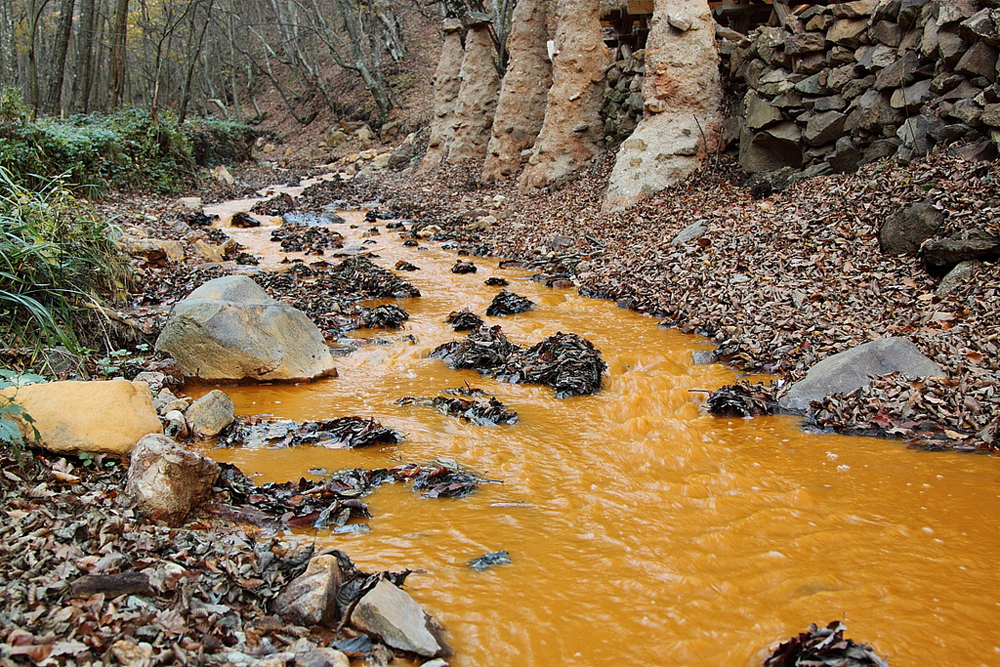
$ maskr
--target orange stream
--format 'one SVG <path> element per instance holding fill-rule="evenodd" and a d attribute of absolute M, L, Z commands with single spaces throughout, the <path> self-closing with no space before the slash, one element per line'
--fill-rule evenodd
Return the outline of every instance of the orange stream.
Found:
<path fill-rule="evenodd" d="M 234 463 L 259 482 L 297 479 L 315 468 L 380 467 L 445 458 L 504 483 L 486 485 L 467 499 L 428 500 L 400 485 L 382 487 L 367 499 L 373 514 L 371 534 L 342 536 L 302 531 L 300 537 L 345 550 L 364 569 L 426 569 L 408 579 L 412 595 L 448 629 L 455 667 L 506 665 L 759 666 L 770 644 L 804 630 L 810 622 L 846 621 L 849 637 L 870 643 L 896 667 L 1000 665 L 1000 567 L 1000 459 L 913 451 L 894 441 L 803 433 L 794 418 L 725 419 L 702 414 L 700 389 L 712 389 L 733 381 L 737 373 L 720 365 L 692 365 L 692 351 L 708 348 L 705 340 L 656 327 L 656 320 L 563 290 L 551 290 L 525 279 L 526 272 L 499 270 L 494 260 L 475 258 L 477 274 L 453 275 L 454 254 L 435 248 L 407 248 L 383 227 L 374 249 L 387 269 L 404 258 L 423 270 L 403 274 L 424 296 L 399 302 L 412 316 L 402 332 L 374 332 L 392 340 L 413 333 L 418 342 L 366 347 L 338 362 L 340 377 L 311 384 L 226 387 L 241 415 L 269 413 L 282 418 L 317 420 L 349 415 L 369 416 L 408 435 L 402 445 L 370 450 L 332 450 L 312 447 L 272 450 L 211 450 L 212 457 Z M 546 387 L 500 384 L 425 357 L 437 344 L 462 337 L 442 321 L 450 311 L 467 308 L 482 315 L 497 289 L 482 285 L 491 274 L 509 278 L 513 290 L 539 304 L 533 312 L 495 320 L 513 341 L 526 346 L 558 331 L 579 333 L 597 345 L 610 367 L 603 390 L 595 396 L 558 400 Z M 520 424 L 493 428 L 472 426 L 424 407 L 394 405 L 403 396 L 428 396 L 466 382 L 489 391 L 520 414 Z M 263 229 L 231 230 L 236 239 L 275 260 L 278 256 Z M 502 548 L 513 561 L 479 573 L 466 568 L 467 560 Z M 336 227 L 356 246 L 368 225 L 353 213 L 361 228 Z"/>

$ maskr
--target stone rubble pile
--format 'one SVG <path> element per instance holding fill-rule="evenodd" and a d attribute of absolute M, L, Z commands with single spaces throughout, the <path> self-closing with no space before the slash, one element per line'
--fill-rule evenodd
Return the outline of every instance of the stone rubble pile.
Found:
<path fill-rule="evenodd" d="M 889 156 L 905 162 L 928 153 L 932 148 L 964 142 L 953 150 L 965 158 L 991 159 L 997 156 L 996 144 L 1000 141 L 1000 88 L 997 84 L 1000 5 L 996 0 L 860 0 L 828 5 L 813 5 L 787 21 L 786 28 L 763 26 L 735 45 L 723 41 L 721 52 L 730 52 L 730 72 L 735 83 L 745 89 L 740 110 L 740 165 L 751 174 L 787 168 L 802 169 L 807 176 L 853 172 L 862 164 Z"/>

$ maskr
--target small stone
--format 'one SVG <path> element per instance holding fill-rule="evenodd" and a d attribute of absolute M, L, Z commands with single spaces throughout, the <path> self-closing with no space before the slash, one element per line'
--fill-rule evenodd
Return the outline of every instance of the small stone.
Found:
<path fill-rule="evenodd" d="M 443 640 L 443 631 L 440 625 L 421 608 L 409 595 L 387 580 L 382 580 L 359 601 L 352 612 L 350 620 L 352 626 L 361 631 L 378 637 L 390 647 L 428 657 L 439 657 L 451 655 L 451 650 Z"/>
<path fill-rule="evenodd" d="M 935 294 L 942 295 L 951 291 L 969 279 L 979 264 L 976 260 L 967 260 L 959 263 L 949 272 L 942 279 L 935 291 Z"/>
<path fill-rule="evenodd" d="M 209 438 L 216 436 L 227 426 L 234 421 L 234 405 L 230 397 L 220 390 L 213 390 L 192 403 L 186 410 L 185 415 L 193 431 L 198 437 Z"/>

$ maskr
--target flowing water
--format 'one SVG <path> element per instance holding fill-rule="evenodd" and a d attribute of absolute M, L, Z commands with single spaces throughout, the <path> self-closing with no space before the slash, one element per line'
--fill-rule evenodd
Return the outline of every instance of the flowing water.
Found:
<path fill-rule="evenodd" d="M 384 486 L 366 499 L 373 513 L 369 535 L 299 534 L 323 547 L 344 549 L 362 569 L 425 569 L 407 580 L 412 595 L 447 628 L 455 667 L 507 665 L 759 666 L 769 644 L 803 631 L 810 622 L 845 621 L 850 637 L 870 643 L 896 667 L 1000 665 L 1000 528 L 1000 460 L 989 457 L 912 451 L 895 441 L 804 433 L 791 416 L 727 420 L 702 413 L 703 392 L 736 380 L 736 372 L 721 365 L 693 365 L 693 351 L 710 348 L 706 340 L 657 327 L 655 320 L 564 290 L 552 290 L 526 279 L 525 271 L 500 270 L 496 260 L 475 258 L 478 274 L 453 275 L 455 255 L 426 242 L 427 249 L 404 248 L 398 235 L 383 230 L 370 249 L 387 269 L 403 258 L 422 269 L 402 275 L 421 290 L 422 298 L 398 301 L 412 316 L 401 332 L 357 332 L 396 342 L 365 347 L 337 361 L 340 377 L 310 384 L 226 387 L 241 415 L 264 413 L 302 421 L 353 415 L 370 416 L 408 436 L 402 445 L 365 450 L 333 450 L 313 447 L 267 450 L 211 449 L 214 458 L 235 463 L 259 482 L 320 478 L 309 470 L 389 466 L 445 458 L 498 481 L 463 499 L 423 499 L 403 485 Z M 483 285 L 491 274 L 509 278 L 512 290 L 539 304 L 533 312 L 495 319 L 512 341 L 526 346 L 558 331 L 581 334 L 599 347 L 610 367 L 599 395 L 558 400 L 549 388 L 499 383 L 426 357 L 437 344 L 462 338 L 443 321 L 448 312 L 466 308 L 482 315 L 498 289 Z M 487 390 L 521 415 L 514 426 L 479 427 L 445 416 L 429 408 L 394 404 L 402 396 L 430 396 L 465 383 Z M 226 231 L 265 257 L 265 268 L 279 259 L 265 228 Z M 477 573 L 465 565 L 474 556 L 507 550 L 512 562 Z M 359 227 L 335 226 L 356 246 L 367 227 L 359 214 L 347 214 Z M 251 200 L 208 211 L 248 210 Z"/>

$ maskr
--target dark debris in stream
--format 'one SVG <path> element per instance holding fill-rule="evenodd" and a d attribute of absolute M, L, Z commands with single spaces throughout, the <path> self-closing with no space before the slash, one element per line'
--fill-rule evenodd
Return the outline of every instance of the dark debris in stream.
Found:
<path fill-rule="evenodd" d="M 302 252 L 308 255 L 324 255 L 327 250 L 343 248 L 344 238 L 341 234 L 324 227 L 314 226 L 292 223 L 286 223 L 271 232 L 270 241 L 279 243 L 283 252 Z"/>
<path fill-rule="evenodd" d="M 454 331 L 458 332 L 475 330 L 484 325 L 484 319 L 468 310 L 461 311 L 454 311 L 449 314 L 446 319 L 447 323 L 452 325 Z"/>
<path fill-rule="evenodd" d="M 492 317 L 504 316 L 522 313 L 532 310 L 535 304 L 528 299 L 505 289 L 495 296 L 487 310 L 486 315 Z"/>
<path fill-rule="evenodd" d="M 607 366 L 600 353 L 591 342 L 575 334 L 558 333 L 524 350 L 510 341 L 498 326 L 483 326 L 471 332 L 464 340 L 446 343 L 433 350 L 430 357 L 446 360 L 455 368 L 468 368 L 510 383 L 542 384 L 554 389 L 558 398 L 593 394 L 600 390 Z"/>
<path fill-rule="evenodd" d="M 707 401 L 707 408 L 709 413 L 720 416 L 751 418 L 755 416 L 773 414 L 777 411 L 777 402 L 775 398 L 776 389 L 775 385 L 765 385 L 760 383 L 752 384 L 746 381 L 741 381 L 734 384 L 724 386 L 717 390 L 710 392 Z"/>
<path fill-rule="evenodd" d="M 290 420 L 274 420 L 261 416 L 238 418 L 219 435 L 219 445 L 225 447 L 242 446 L 252 448 L 281 448 L 302 445 L 311 445 L 337 449 L 366 447 L 378 444 L 398 444 L 406 438 L 400 432 L 384 427 L 373 419 L 351 416 L 324 421 L 297 422 Z"/>
<path fill-rule="evenodd" d="M 511 425 L 518 422 L 518 416 L 516 412 L 508 409 L 497 399 L 478 389 L 463 388 L 445 390 L 445 395 L 433 397 L 405 397 L 396 401 L 396 405 L 431 407 L 448 416 L 456 417 L 479 426 Z"/>
<path fill-rule="evenodd" d="M 364 307 L 360 307 L 360 315 L 361 327 L 366 328 L 400 329 L 405 322 L 409 319 L 409 315 L 402 307 L 391 304 L 384 304 L 372 308 Z"/>
<path fill-rule="evenodd" d="M 812 623 L 807 630 L 781 644 L 765 662 L 763 667 L 888 667 L 888 662 L 877 654 L 871 647 L 842 637 L 846 627 L 841 621 L 833 621 L 823 629 Z"/>

